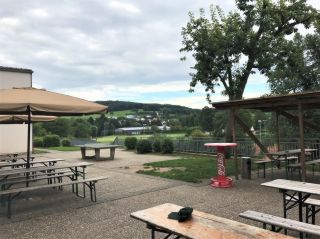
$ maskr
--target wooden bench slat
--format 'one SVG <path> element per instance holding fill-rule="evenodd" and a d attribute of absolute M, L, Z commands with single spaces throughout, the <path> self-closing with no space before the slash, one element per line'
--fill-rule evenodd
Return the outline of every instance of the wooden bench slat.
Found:
<path fill-rule="evenodd" d="M 69 172 L 65 173 L 57 173 L 53 175 L 41 175 L 36 177 L 32 177 L 27 179 L 26 177 L 13 180 L 7 180 L 3 182 L 1 182 L 1 185 L 16 184 L 23 183 L 32 182 L 49 179 L 52 179 L 60 177 L 66 177 L 74 175 L 72 172 Z"/>
<path fill-rule="evenodd" d="M 295 231 L 311 234 L 320 236 L 320 226 L 315 225 L 297 221 L 291 219 L 274 216 L 272 215 L 259 212 L 249 210 L 240 214 L 239 216 L 245 218 L 249 219 L 263 223 L 280 227 Z"/>
<path fill-rule="evenodd" d="M 28 187 L 23 188 L 11 189 L 5 190 L 0 192 L 0 195 L 6 195 L 18 193 L 23 192 L 31 191 L 40 189 L 56 187 L 82 183 L 89 182 L 93 182 L 101 180 L 107 179 L 107 177 L 102 176 L 100 177 L 90 178 L 86 179 L 82 179 L 71 181 L 59 183 L 47 184 L 43 185 L 39 185 Z"/>

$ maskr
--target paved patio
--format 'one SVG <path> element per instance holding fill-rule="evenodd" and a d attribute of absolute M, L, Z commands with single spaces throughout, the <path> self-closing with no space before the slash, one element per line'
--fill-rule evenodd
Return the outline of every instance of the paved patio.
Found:
<path fill-rule="evenodd" d="M 220 216 L 247 223 L 255 224 L 237 216 L 241 212 L 250 209 L 282 216 L 282 196 L 276 190 L 259 186 L 262 182 L 270 180 L 270 178 L 265 179 L 257 178 L 254 173 L 254 180 L 236 180 L 234 188 L 224 189 L 213 189 L 208 185 L 209 181 L 199 184 L 193 184 L 132 173 L 127 167 L 131 165 L 140 165 L 147 162 L 174 159 L 172 156 L 140 155 L 123 150 L 117 150 L 114 161 L 92 161 L 96 164 L 88 168 L 88 176 L 109 176 L 108 180 L 102 181 L 97 184 L 98 203 L 93 203 L 88 199 L 77 198 L 68 188 L 53 194 L 51 189 L 23 195 L 13 203 L 13 218 L 10 220 L 6 218 L 5 208 L 0 208 L 0 238 L 56 238 L 75 238 L 79 239 L 86 238 L 100 238 L 109 239 L 126 238 L 130 239 L 149 238 L 149 232 L 143 223 L 130 218 L 129 213 L 168 202 L 191 207 Z M 80 152 L 53 152 L 40 156 L 47 158 L 63 158 L 71 162 L 81 161 Z M 288 216 L 296 219 L 297 215 L 292 214 Z M 315 178 L 319 183 L 319 178 Z"/>

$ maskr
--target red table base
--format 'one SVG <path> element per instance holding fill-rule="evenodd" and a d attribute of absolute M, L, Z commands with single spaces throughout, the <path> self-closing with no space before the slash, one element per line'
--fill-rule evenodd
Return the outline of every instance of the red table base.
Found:
<path fill-rule="evenodd" d="M 226 177 L 222 178 L 218 176 L 219 177 L 215 177 L 211 178 L 211 186 L 217 188 L 225 188 L 232 187 L 232 179 L 230 177 Z"/>

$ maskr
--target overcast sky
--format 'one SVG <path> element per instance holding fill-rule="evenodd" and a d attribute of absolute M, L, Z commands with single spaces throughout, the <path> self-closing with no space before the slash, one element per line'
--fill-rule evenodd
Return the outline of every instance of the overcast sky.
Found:
<path fill-rule="evenodd" d="M 226 11 L 234 10 L 234 0 L 176 0 L 172 1 L 160 0 L 48 0 L 0 0 L 0 65 L 27 68 L 34 70 L 33 80 L 34 86 L 69 94 L 91 100 L 122 100 L 138 102 L 179 104 L 194 108 L 201 108 L 207 105 L 205 98 L 205 92 L 200 88 L 194 93 L 188 93 L 190 78 L 189 74 L 192 63 L 191 59 L 185 62 L 179 60 L 182 55 L 179 51 L 181 47 L 181 28 L 187 24 L 189 11 L 197 13 L 201 7 L 208 9 L 211 4 L 216 4 Z M 249 80 L 245 95 L 247 97 L 258 96 L 268 91 L 265 81 L 260 75 Z M 309 0 L 311 4 L 320 10 L 320 0 Z M 213 99 L 217 101 L 224 99 L 218 93 Z"/>

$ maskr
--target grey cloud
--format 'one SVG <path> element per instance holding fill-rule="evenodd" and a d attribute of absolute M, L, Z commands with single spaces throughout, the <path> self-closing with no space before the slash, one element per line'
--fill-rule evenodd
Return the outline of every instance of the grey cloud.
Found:
<path fill-rule="evenodd" d="M 30 0 L 26 1 L 14 0 L 0 0 L 1 6 L 0 10 L 0 58 L 15 63 L 15 67 L 26 67 L 35 70 L 34 79 L 35 83 L 52 90 L 79 87 L 105 85 L 115 85 L 120 87 L 137 84 L 176 81 L 185 81 L 188 86 L 190 79 L 188 72 L 192 62 L 183 63 L 179 61 L 181 42 L 181 28 L 188 22 L 188 11 L 198 12 L 200 7 L 208 8 L 210 3 L 204 0 L 177 0 L 173 1 L 147 0 L 108 1 L 104 0 L 46 0 Z M 232 6 L 225 4 L 229 1 L 216 0 L 212 3 L 217 3 L 229 11 Z M 16 19 L 18 21 L 7 25 L 1 23 L 4 18 Z M 1 65 L 7 65 L 5 60 Z M 121 11 L 122 4 L 124 7 Z"/>

